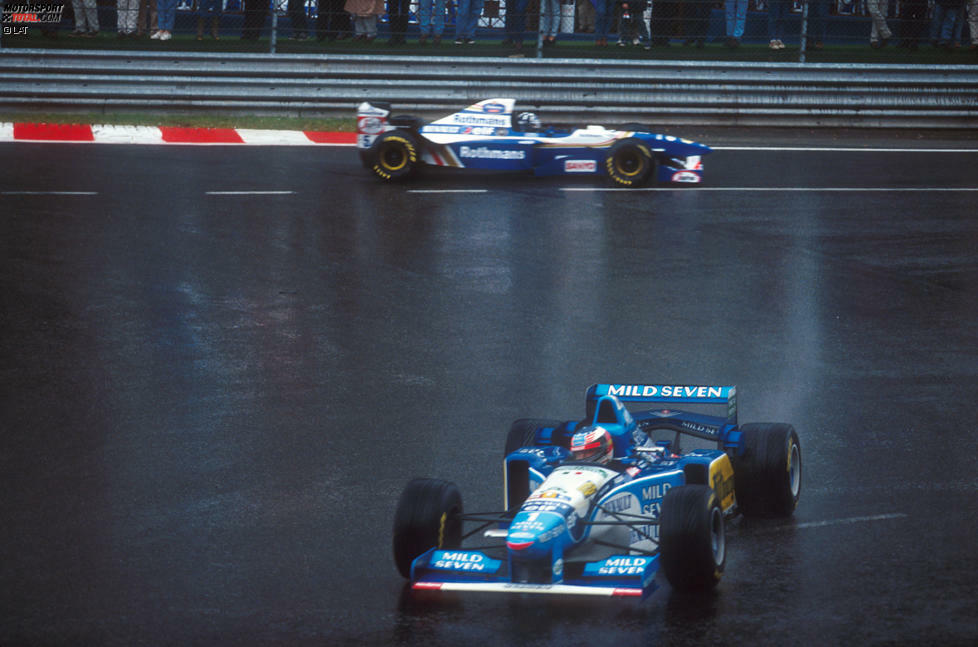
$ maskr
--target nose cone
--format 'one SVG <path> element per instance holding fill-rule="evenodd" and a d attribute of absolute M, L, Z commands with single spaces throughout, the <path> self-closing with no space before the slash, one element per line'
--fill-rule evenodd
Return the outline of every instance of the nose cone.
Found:
<path fill-rule="evenodd" d="M 507 538 L 507 547 L 516 557 L 529 558 L 543 556 L 550 553 L 555 541 L 566 528 L 565 520 L 563 516 L 556 513 L 529 512 L 521 511 L 516 516 L 510 526 Z"/>

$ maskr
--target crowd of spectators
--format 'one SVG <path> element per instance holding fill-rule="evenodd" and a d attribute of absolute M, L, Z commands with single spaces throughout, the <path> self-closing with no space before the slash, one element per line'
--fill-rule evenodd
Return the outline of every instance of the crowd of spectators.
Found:
<path fill-rule="evenodd" d="M 618 46 L 650 49 L 680 43 L 701 48 L 717 34 L 708 34 L 712 10 L 723 10 L 721 42 L 729 48 L 739 47 L 744 39 L 750 9 L 766 13 L 767 46 L 775 51 L 798 39 L 798 33 L 789 34 L 789 19 L 801 5 L 797 0 L 569 0 L 519 0 L 317 0 L 313 19 L 306 11 L 313 8 L 307 0 L 284 0 L 287 19 L 279 33 L 300 41 L 314 36 L 321 41 L 350 39 L 371 42 L 379 36 L 378 25 L 386 14 L 390 46 L 406 44 L 412 15 L 416 18 L 418 45 L 439 44 L 445 34 L 458 45 L 474 44 L 479 21 L 492 15 L 505 34 L 503 44 L 520 50 L 529 28 L 539 31 L 544 47 L 555 45 L 567 18 L 561 7 L 572 7 L 575 32 L 591 34 L 595 47 L 607 47 L 614 33 Z M 913 49 L 926 44 L 938 47 L 978 49 L 978 0 L 847 0 L 853 7 L 862 2 L 867 15 L 869 47 L 895 46 Z M 119 38 L 147 37 L 163 41 L 172 39 L 178 5 L 186 8 L 188 0 L 116 0 L 116 31 Z M 268 23 L 270 0 L 233 0 L 241 17 L 240 38 L 251 41 L 261 38 Z M 828 38 L 827 25 L 838 0 L 807 0 L 807 47 L 823 49 Z M 226 0 L 191 0 L 196 20 L 196 39 L 219 38 Z M 71 0 L 75 28 L 70 35 L 90 37 L 100 34 L 97 0 Z"/>

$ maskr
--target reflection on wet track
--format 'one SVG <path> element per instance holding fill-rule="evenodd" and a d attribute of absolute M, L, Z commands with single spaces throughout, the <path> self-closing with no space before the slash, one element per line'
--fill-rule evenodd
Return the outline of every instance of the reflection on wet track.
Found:
<path fill-rule="evenodd" d="M 0 644 L 425 644 L 860 644 L 886 642 L 975 643 L 975 586 L 968 566 L 978 548 L 975 469 L 978 374 L 978 153 L 718 150 L 706 160 L 707 185 L 683 190 L 607 191 L 601 182 L 433 173 L 410 185 L 382 185 L 360 167 L 351 149 L 8 145 L 0 146 L 0 247 L 2 384 Z M 666 584 L 644 603 L 407 592 L 390 555 L 392 512 L 402 486 L 414 475 L 456 480 L 468 511 L 500 506 L 504 434 L 515 417 L 583 417 L 585 386 L 598 381 L 737 384 L 742 422 L 787 421 L 800 432 L 807 468 L 801 503 L 793 520 L 738 520 L 729 527 L 726 578 L 705 598 L 675 595 Z"/>

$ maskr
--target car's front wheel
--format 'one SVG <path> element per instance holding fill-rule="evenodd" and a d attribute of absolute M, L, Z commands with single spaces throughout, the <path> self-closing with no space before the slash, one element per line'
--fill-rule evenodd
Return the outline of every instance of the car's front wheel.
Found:
<path fill-rule="evenodd" d="M 393 555 L 398 571 L 406 578 L 410 578 L 412 561 L 432 548 L 457 548 L 461 545 L 462 529 L 461 515 L 463 511 L 462 498 L 456 485 L 451 482 L 437 479 L 419 478 L 409 482 L 402 493 L 396 509 L 393 530 Z"/>
<path fill-rule="evenodd" d="M 420 163 L 421 158 L 420 147 L 415 136 L 408 131 L 401 129 L 387 132 L 379 136 L 372 146 L 370 153 L 371 170 L 380 178 L 387 181 L 394 181 L 406 179 L 415 173 Z"/>
<path fill-rule="evenodd" d="M 660 518 L 660 561 L 666 577 L 674 589 L 688 592 L 705 591 L 711 589 L 720 581 L 725 565 L 725 530 L 723 514 L 713 490 L 707 485 L 685 485 L 670 489 L 663 499 Z"/>
<path fill-rule="evenodd" d="M 615 185 L 626 187 L 637 187 L 645 185 L 652 176 L 655 166 L 655 161 L 651 149 L 641 140 L 634 138 L 627 138 L 616 143 L 610 148 L 605 160 L 605 167 L 607 175 Z"/>

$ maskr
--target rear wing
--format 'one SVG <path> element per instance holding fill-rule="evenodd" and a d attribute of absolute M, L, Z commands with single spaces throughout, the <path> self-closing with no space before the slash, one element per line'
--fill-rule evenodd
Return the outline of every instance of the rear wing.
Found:
<path fill-rule="evenodd" d="M 605 396 L 614 396 L 622 402 L 708 404 L 727 405 L 726 422 L 733 425 L 737 425 L 736 386 L 679 385 L 602 384 L 593 384 L 586 391 L 587 412 L 592 412 L 598 400 Z"/>

